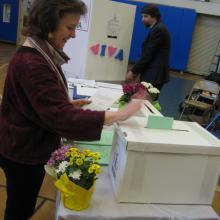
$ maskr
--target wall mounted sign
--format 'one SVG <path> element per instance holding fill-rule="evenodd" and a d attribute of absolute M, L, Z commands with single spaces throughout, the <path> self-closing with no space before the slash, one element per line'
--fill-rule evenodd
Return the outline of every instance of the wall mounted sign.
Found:
<path fill-rule="evenodd" d="M 91 4 L 90 0 L 84 0 L 82 1 L 86 4 L 87 8 L 87 13 L 85 15 L 81 16 L 80 20 L 77 26 L 77 30 L 84 31 L 88 32 L 89 24 L 90 16 L 91 8 L 90 4 Z"/>
<path fill-rule="evenodd" d="M 114 15 L 114 17 L 108 21 L 107 28 L 107 37 L 109 38 L 113 38 L 117 39 L 119 35 L 120 31 L 120 23 L 116 15 Z"/>

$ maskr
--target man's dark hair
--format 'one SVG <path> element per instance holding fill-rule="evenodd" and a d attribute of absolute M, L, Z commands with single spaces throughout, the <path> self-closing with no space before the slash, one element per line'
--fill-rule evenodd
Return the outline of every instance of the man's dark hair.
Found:
<path fill-rule="evenodd" d="M 83 15 L 87 12 L 87 8 L 85 4 L 85 3 L 80 0 L 35 0 L 31 7 L 29 17 L 28 27 L 23 29 L 22 32 L 25 36 L 37 36 L 43 39 L 48 39 L 48 33 L 55 31 L 57 27 L 58 21 L 62 18 L 64 14 L 69 13 L 73 13 Z"/>
<path fill-rule="evenodd" d="M 160 21 L 161 17 L 160 11 L 159 10 L 157 6 L 153 4 L 149 4 L 151 5 L 147 5 L 143 6 L 142 10 L 141 8 L 141 13 L 143 14 L 147 14 L 151 16 L 152 17 L 157 19 L 157 21 Z"/>

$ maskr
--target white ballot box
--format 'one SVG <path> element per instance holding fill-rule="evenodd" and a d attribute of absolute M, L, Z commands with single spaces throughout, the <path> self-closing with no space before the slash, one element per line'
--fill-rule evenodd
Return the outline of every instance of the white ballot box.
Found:
<path fill-rule="evenodd" d="M 141 108 L 135 115 L 136 116 L 140 117 L 144 117 L 146 118 L 146 122 L 149 115 L 156 116 L 163 116 L 151 103 L 150 101 L 146 100 L 144 100 Z"/>
<path fill-rule="evenodd" d="M 145 128 L 147 122 L 141 117 L 131 117 L 133 118 L 119 124 L 116 128 L 113 144 L 109 169 L 114 192 L 118 202 L 143 203 L 181 204 L 211 204 L 217 183 L 220 169 L 220 141 L 196 123 L 192 122 L 174 121 L 173 128 L 169 130 L 153 129 Z"/>
<path fill-rule="evenodd" d="M 100 174 L 96 183 L 96 188 L 93 195 L 91 200 L 90 205 L 87 209 L 80 211 L 76 211 L 65 208 L 62 203 L 60 199 L 60 193 L 57 194 L 56 203 L 56 220 L 129 220 L 184 220 L 220 220 L 218 216 L 210 205 L 178 205 L 156 204 L 143 204 L 121 203 L 117 203 L 113 194 L 111 185 L 108 173 L 108 167 L 102 167 L 101 175 Z"/>

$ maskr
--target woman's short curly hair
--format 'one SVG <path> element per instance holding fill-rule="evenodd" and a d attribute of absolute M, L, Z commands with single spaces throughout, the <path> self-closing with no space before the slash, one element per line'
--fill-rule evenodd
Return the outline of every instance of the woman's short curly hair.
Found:
<path fill-rule="evenodd" d="M 58 22 L 63 16 L 64 14 L 69 13 L 74 13 L 78 14 L 83 15 L 87 12 L 87 8 L 85 4 L 85 3 L 80 0 L 35 0 L 32 5 L 30 10 L 28 26 L 29 27 L 23 28 L 22 33 L 26 36 L 37 36 L 43 39 L 48 39 L 48 34 L 56 30 Z"/>

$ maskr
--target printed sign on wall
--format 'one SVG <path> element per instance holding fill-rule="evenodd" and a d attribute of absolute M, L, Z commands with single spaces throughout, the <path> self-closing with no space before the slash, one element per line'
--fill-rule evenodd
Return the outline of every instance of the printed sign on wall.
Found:
<path fill-rule="evenodd" d="M 114 17 L 108 21 L 107 30 L 107 37 L 109 38 L 113 38 L 117 39 L 119 37 L 120 29 L 120 24 L 119 20 L 115 14 Z"/>
<path fill-rule="evenodd" d="M 77 27 L 77 30 L 84 31 L 88 32 L 89 25 L 90 15 L 90 8 L 91 10 L 90 6 L 91 8 L 90 4 L 91 4 L 90 0 L 84 0 L 82 1 L 86 4 L 87 8 L 87 13 L 85 15 L 81 16 L 80 20 Z"/>

